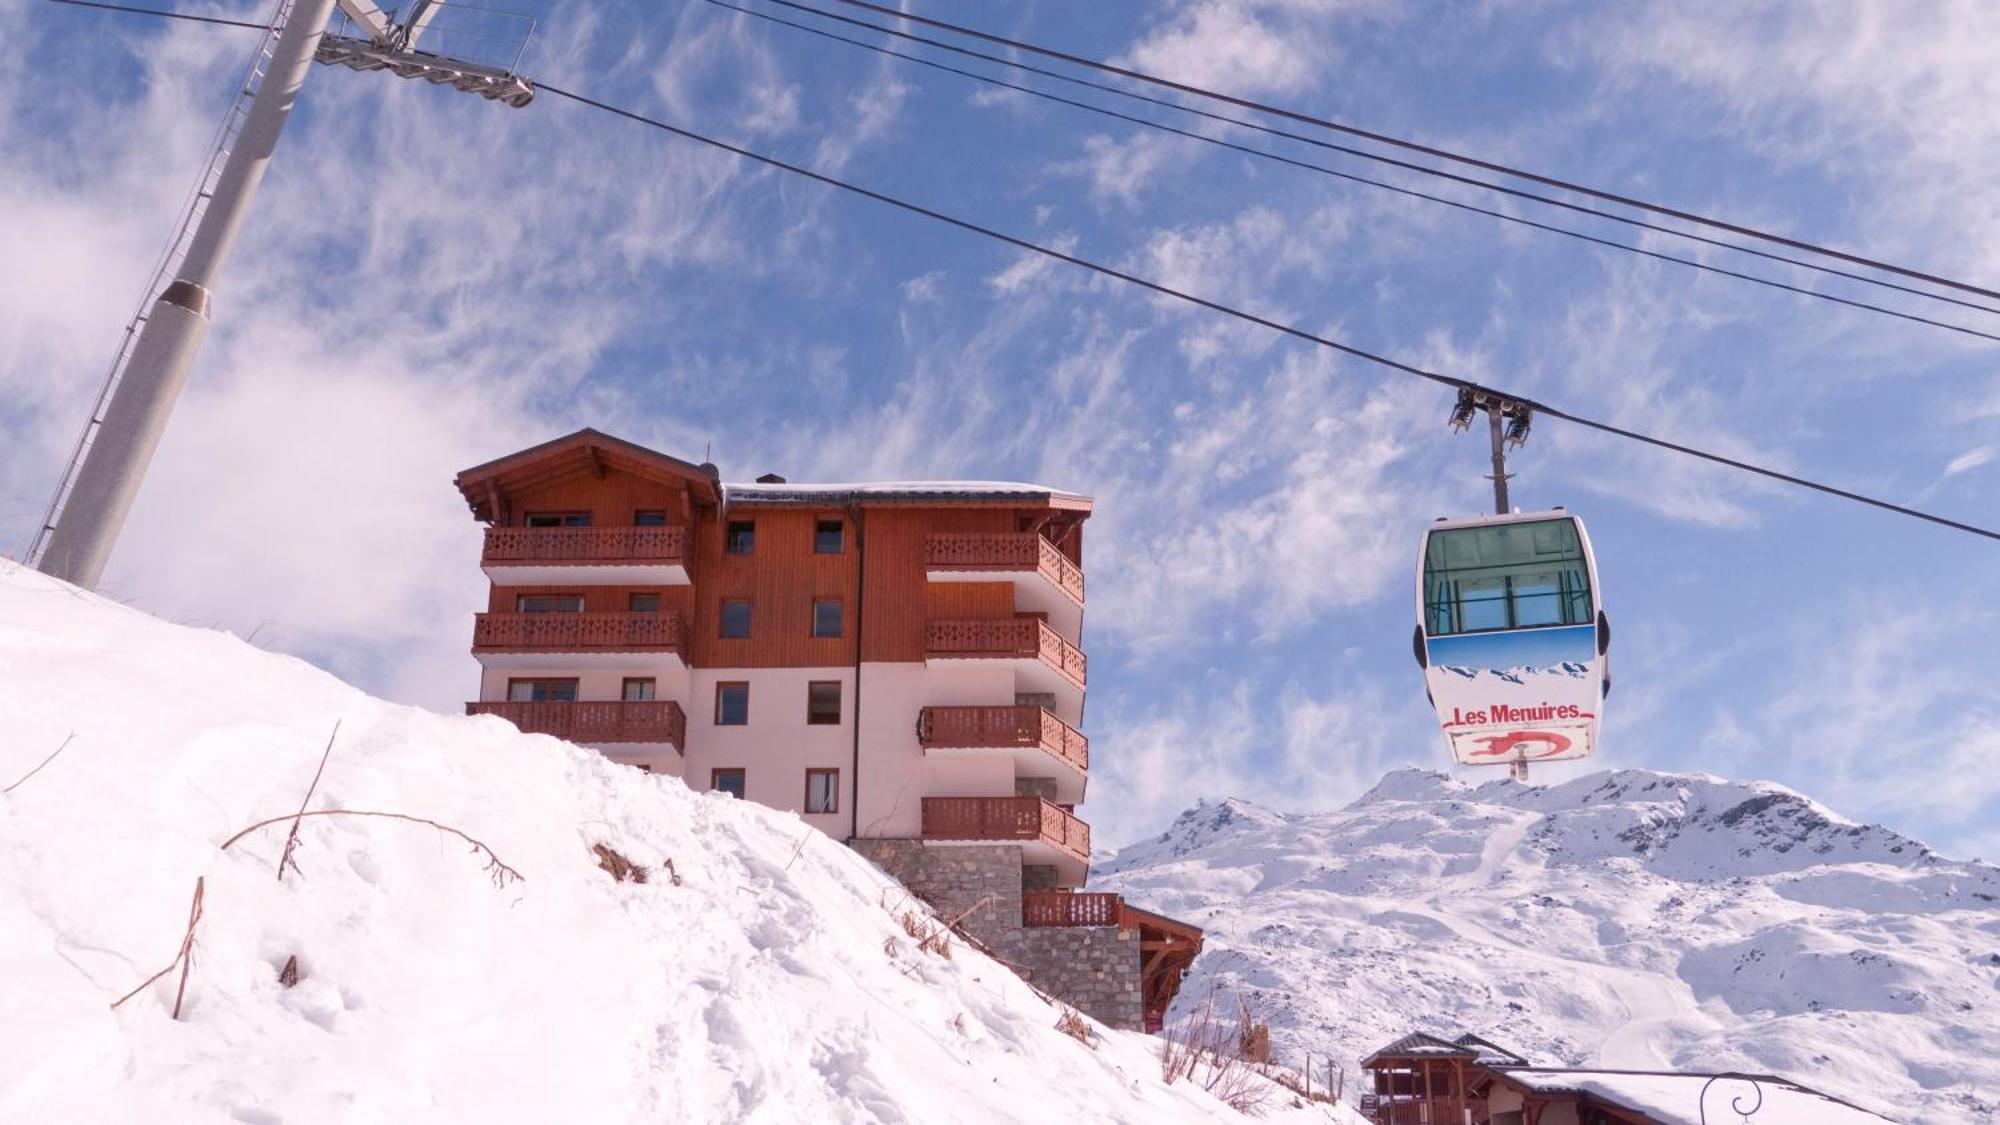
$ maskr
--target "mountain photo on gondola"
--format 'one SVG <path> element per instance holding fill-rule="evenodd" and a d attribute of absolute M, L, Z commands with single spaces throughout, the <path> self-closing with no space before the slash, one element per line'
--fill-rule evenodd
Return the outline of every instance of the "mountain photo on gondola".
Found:
<path fill-rule="evenodd" d="M 1455 759 L 1464 764 L 1573 759 L 1587 756 L 1593 751 L 1595 720 L 1600 708 L 1601 677 L 1595 626 L 1583 625 L 1433 637 L 1428 642 L 1427 685 Z"/>

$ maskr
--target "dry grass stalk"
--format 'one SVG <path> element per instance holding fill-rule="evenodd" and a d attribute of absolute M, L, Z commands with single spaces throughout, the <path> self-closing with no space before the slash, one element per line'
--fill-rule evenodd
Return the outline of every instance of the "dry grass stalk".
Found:
<path fill-rule="evenodd" d="M 1267 1065 L 1271 1060 L 1270 1033 L 1268 1021 L 1255 1020 L 1247 1004 L 1238 996 L 1237 1056 L 1254 1064 Z"/>
<path fill-rule="evenodd" d="M 304 813 L 317 787 L 341 725 L 341 720 L 336 720 L 313 777 L 291 826 L 277 869 L 277 878 L 281 883 L 287 867 L 298 870 L 292 856 L 299 840 L 299 819 Z"/>
<path fill-rule="evenodd" d="M 634 863 L 617 851 L 602 843 L 593 846 L 593 852 L 598 856 L 598 866 L 609 874 L 618 882 L 632 882 L 642 884 L 648 883 L 649 875 L 647 868 Z"/>
<path fill-rule="evenodd" d="M 813 830 L 809 829 L 799 840 L 785 866 L 784 870 L 788 872 L 802 853 L 808 841 L 813 834 Z"/>
<path fill-rule="evenodd" d="M 1059 1018 L 1055 1026 L 1058 1030 L 1095 1050 L 1092 1032 L 1088 1021 L 1075 1009 L 1066 1005 L 1059 1005 Z"/>
<path fill-rule="evenodd" d="M 0 790 L 0 795 L 7 795 L 38 773 L 58 756 L 74 740 L 74 731 L 71 731 L 54 751 L 19 779 Z"/>
<path fill-rule="evenodd" d="M 489 846 L 458 829 L 429 819 L 400 813 L 360 810 L 332 809 L 307 811 L 290 816 L 282 816 L 261 821 L 246 827 L 224 842 L 221 847 L 226 850 L 244 837 L 259 829 L 309 816 L 348 816 L 385 818 L 426 825 L 443 832 L 459 837 L 470 845 L 473 854 L 483 856 L 486 861 L 485 869 L 493 880 L 496 887 L 503 887 L 514 881 L 525 881 L 520 872 L 503 862 Z"/>
<path fill-rule="evenodd" d="M 191 964 L 195 930 L 202 915 L 206 879 L 198 876 L 191 905 L 189 918 L 181 945 L 173 960 L 138 986 L 111 1004 L 113 1010 L 165 976 L 178 965 L 182 969 L 171 1016 L 175 1021 L 180 1018 L 187 979 Z"/>
<path fill-rule="evenodd" d="M 1235 1029 L 1225 1029 L 1217 1018 L 1215 989 L 1211 984 L 1200 1007 L 1177 1027 L 1168 1031 L 1162 1045 L 1162 1078 L 1167 1083 L 1188 1080 L 1239 1112 L 1251 1115 L 1260 1112 L 1268 1100 L 1272 1089 L 1255 1065 L 1242 1056 L 1248 1010 L 1239 1000 L 1239 1023 Z"/>
<path fill-rule="evenodd" d="M 682 885 L 682 880 L 676 871 L 672 858 L 665 858 L 661 861 L 669 876 L 670 884 L 673 886 L 678 887 Z"/>
<path fill-rule="evenodd" d="M 280 971 L 278 979 L 282 987 L 289 988 L 295 986 L 300 978 L 300 972 L 296 954 L 289 956 Z"/>
<path fill-rule="evenodd" d="M 952 960 L 949 928 L 944 924 L 927 922 L 916 910 L 903 912 L 900 920 L 904 932 L 917 941 L 918 950 L 936 955 L 946 960 Z"/>

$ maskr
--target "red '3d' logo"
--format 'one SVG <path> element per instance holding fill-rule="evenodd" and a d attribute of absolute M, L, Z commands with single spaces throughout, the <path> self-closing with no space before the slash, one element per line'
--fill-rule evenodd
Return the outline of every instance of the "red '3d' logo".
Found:
<path fill-rule="evenodd" d="M 1555 732 L 1517 731 L 1504 734 L 1481 737 L 1473 740 L 1485 744 L 1485 748 L 1470 752 L 1472 757 L 1504 757 L 1512 754 L 1520 747 L 1522 760 L 1534 760 L 1556 756 L 1569 749 L 1572 744 L 1569 738 Z"/>

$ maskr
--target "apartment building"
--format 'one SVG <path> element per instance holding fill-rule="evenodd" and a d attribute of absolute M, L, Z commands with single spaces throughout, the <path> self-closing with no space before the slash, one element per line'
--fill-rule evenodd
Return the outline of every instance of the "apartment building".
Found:
<path fill-rule="evenodd" d="M 1041 485 L 989 482 L 792 483 L 772 474 L 746 484 L 723 484 L 714 465 L 697 465 L 587 429 L 459 473 L 456 483 L 476 519 L 488 525 L 480 565 L 492 584 L 487 610 L 475 619 L 472 651 L 481 668 L 479 698 L 466 709 L 594 748 L 618 761 L 799 814 L 810 825 L 861 850 L 949 914 L 971 910 L 961 928 L 1025 968 L 1035 982 L 1115 1025 L 1156 1025 L 1200 942 L 1200 930 L 1123 904 L 1116 896 L 1079 893 L 1089 872 L 1090 828 L 1074 812 L 1086 793 L 1083 533 L 1091 498 Z"/>

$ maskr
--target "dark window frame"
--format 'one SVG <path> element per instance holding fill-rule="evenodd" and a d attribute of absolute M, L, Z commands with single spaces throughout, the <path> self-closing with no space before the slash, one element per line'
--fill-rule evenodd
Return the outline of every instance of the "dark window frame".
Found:
<path fill-rule="evenodd" d="M 812 603 L 812 617 L 809 636 L 815 639 L 839 639 L 844 637 L 845 620 L 844 611 L 844 600 L 839 598 L 815 598 Z M 821 631 L 820 611 L 822 606 L 832 606 L 838 616 L 836 631 L 829 633 Z"/>
<path fill-rule="evenodd" d="M 713 725 L 720 726 L 749 726 L 750 694 L 750 685 L 748 681 L 718 681 L 715 686 Z M 742 688 L 742 715 L 740 721 L 731 722 L 725 721 L 724 704 L 724 696 L 726 689 Z"/>
<path fill-rule="evenodd" d="M 809 681 L 807 687 L 806 723 L 810 726 L 837 726 L 842 724 L 844 691 L 842 681 Z M 834 708 L 831 718 L 822 717 L 816 714 L 814 707 L 814 689 L 832 687 Z"/>
<path fill-rule="evenodd" d="M 556 677 L 536 676 L 534 677 L 509 677 L 506 683 L 506 702 L 572 702 L 578 700 L 580 693 L 579 677 Z M 553 684 L 568 684 L 571 694 L 566 698 L 520 700 L 514 697 L 514 689 L 517 684 L 526 685 Z"/>
<path fill-rule="evenodd" d="M 747 769 L 740 767 L 717 767 L 712 769 L 710 791 L 718 791 L 727 792 L 738 799 L 747 799 Z M 720 782 L 724 775 L 734 775 L 738 787 L 734 790 L 725 789 Z"/>
<path fill-rule="evenodd" d="M 636 702 L 653 701 L 657 699 L 657 677 L 623 677 L 621 683 L 620 702 Z M 635 698 L 631 693 L 633 685 L 646 685 L 646 694 Z"/>
<path fill-rule="evenodd" d="M 637 613 L 655 613 L 660 612 L 662 607 L 661 602 L 662 594 L 658 591 L 628 592 L 627 601 L 627 611 Z M 636 604 L 637 600 L 650 598 L 652 602 L 651 606 L 642 607 Z"/>
<path fill-rule="evenodd" d="M 516 594 L 515 614 L 544 613 L 585 613 L 587 602 L 583 593 L 557 592 L 558 593 Z M 546 609 L 532 610 L 527 608 L 527 603 L 532 599 L 558 599 L 561 598 L 574 599 L 575 609 Z"/>
<path fill-rule="evenodd" d="M 633 513 L 633 521 L 632 526 L 637 527 L 666 526 L 668 522 L 668 512 L 665 508 L 652 509 L 635 509 Z"/>
<path fill-rule="evenodd" d="M 719 639 L 749 639 L 753 636 L 754 623 L 754 613 L 751 598 L 721 598 L 718 607 L 718 630 L 717 635 Z M 743 609 L 743 618 L 742 633 L 736 634 L 729 632 L 729 609 L 730 605 L 741 605 Z"/>
<path fill-rule="evenodd" d="M 586 527 L 592 526 L 593 514 L 590 510 L 556 510 L 523 512 L 521 526 L 539 528 Z M 533 522 L 538 520 L 543 521 L 554 520 L 558 522 Z"/>
<path fill-rule="evenodd" d="M 845 553 L 846 533 L 847 520 L 840 517 L 820 517 L 815 519 L 814 536 L 814 554 L 819 555 L 839 555 Z M 826 537 L 829 533 L 831 527 L 832 547 L 828 550 Z"/>
<path fill-rule="evenodd" d="M 808 815 L 838 814 L 839 810 L 841 790 L 840 781 L 840 771 L 836 768 L 815 768 L 806 769 L 804 812 Z M 824 808 L 815 808 L 813 804 L 813 781 L 816 776 L 831 776 L 832 784 L 828 793 L 828 806 Z"/>
<path fill-rule="evenodd" d="M 755 555 L 756 520 L 732 520 L 725 521 L 723 552 L 728 555 Z M 742 538 L 738 538 L 740 530 Z"/>

